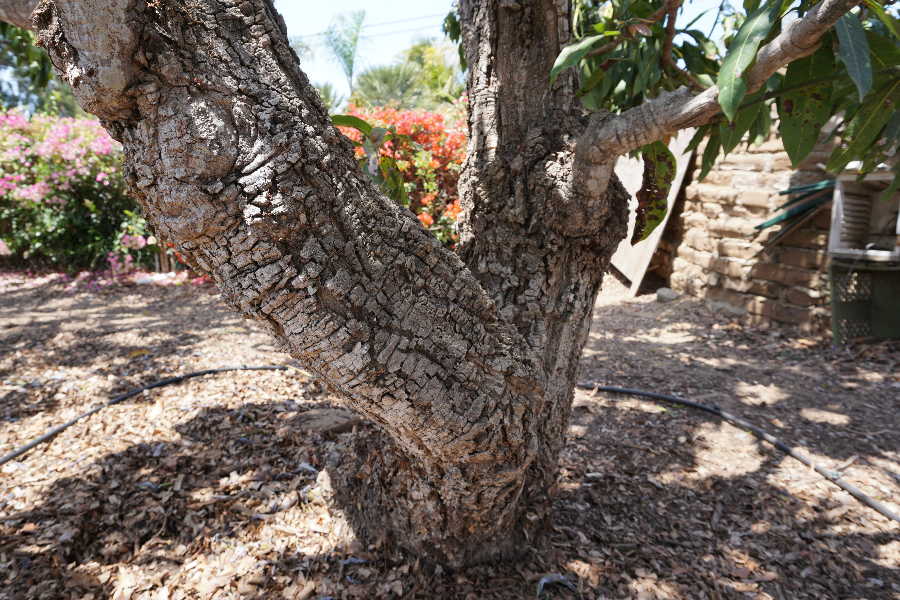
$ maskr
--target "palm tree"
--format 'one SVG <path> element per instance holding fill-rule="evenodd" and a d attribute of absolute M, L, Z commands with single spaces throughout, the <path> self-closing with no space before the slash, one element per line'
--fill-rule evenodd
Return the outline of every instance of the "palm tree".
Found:
<path fill-rule="evenodd" d="M 366 11 L 357 11 L 347 14 L 339 14 L 324 33 L 324 46 L 344 71 L 352 96 L 354 89 L 354 74 L 357 61 L 357 54 L 362 44 L 367 40 L 361 33 Z"/>
<path fill-rule="evenodd" d="M 302 62 L 307 59 L 311 59 L 314 54 L 313 48 L 310 44 L 306 42 L 300 37 L 295 37 L 290 40 L 290 45 L 297 55 L 300 61 Z"/>
<path fill-rule="evenodd" d="M 394 103 L 401 109 L 410 109 L 420 106 L 422 97 L 424 92 L 422 70 L 420 66 L 412 62 L 405 62 L 387 66 L 379 66 L 368 69 L 359 76 L 353 98 L 358 104 L 364 104 L 372 106 L 382 106 Z"/>
<path fill-rule="evenodd" d="M 451 101 L 459 97 L 465 89 L 465 81 L 456 48 L 446 40 L 439 41 L 431 37 L 418 39 L 410 48 L 403 52 L 404 60 L 420 65 L 422 73 L 422 85 L 426 91 L 426 95 L 432 104 Z"/>
<path fill-rule="evenodd" d="M 330 113 L 342 103 L 344 99 L 344 97 L 338 95 L 337 91 L 330 83 L 327 82 L 323 83 L 317 83 L 313 84 Z"/>

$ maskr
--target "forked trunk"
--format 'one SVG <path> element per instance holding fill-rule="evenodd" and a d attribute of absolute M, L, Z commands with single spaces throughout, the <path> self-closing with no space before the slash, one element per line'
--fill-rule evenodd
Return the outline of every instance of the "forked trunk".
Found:
<path fill-rule="evenodd" d="M 625 193 L 617 182 L 607 186 L 609 164 L 573 168 L 575 142 L 587 122 L 573 102 L 573 80 L 563 75 L 550 93 L 548 73 L 559 50 L 570 40 L 568 1 L 463 0 L 460 8 L 469 63 L 470 144 L 461 184 L 464 208 L 459 256 L 444 249 L 410 212 L 388 200 L 356 166 L 351 144 L 337 132 L 290 48 L 285 27 L 270 0 L 45 0 L 34 13 L 39 39 L 85 109 L 97 115 L 125 148 L 125 178 L 160 238 L 173 242 L 194 269 L 212 274 L 230 307 L 269 330 L 281 346 L 382 429 L 361 444 L 365 462 L 341 473 L 342 500 L 363 535 L 389 528 L 398 543 L 454 565 L 514 550 L 512 543 L 527 523 L 539 522 L 565 434 L 578 361 L 590 324 L 591 308 L 611 252 L 625 233 Z"/>

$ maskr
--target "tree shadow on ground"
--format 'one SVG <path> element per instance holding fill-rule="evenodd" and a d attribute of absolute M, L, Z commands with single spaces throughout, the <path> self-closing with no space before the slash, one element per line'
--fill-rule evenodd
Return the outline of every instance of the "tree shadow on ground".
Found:
<path fill-rule="evenodd" d="M 573 418 L 572 440 L 562 456 L 560 480 L 552 495 L 547 526 L 518 563 L 481 566 L 454 574 L 405 556 L 394 548 L 352 545 L 353 533 L 341 529 L 317 494 L 325 488 L 320 470 L 331 454 L 348 451 L 365 431 L 326 438 L 302 429 L 305 413 L 332 405 L 323 395 L 301 405 L 290 401 L 205 408 L 152 439 L 99 455 L 78 474 L 57 479 L 32 498 L 29 508 L 0 521 L 0 598 L 158 598 L 163 587 L 175 597 L 274 597 L 288 589 L 288 597 L 314 581 L 317 598 L 532 598 L 538 580 L 547 573 L 565 574 L 585 591 L 585 597 L 682 598 L 892 598 L 900 577 L 883 556 L 884 548 L 896 543 L 896 533 L 874 532 L 847 519 L 847 511 L 862 512 L 844 499 L 788 492 L 768 482 L 768 475 L 784 458 L 761 446 L 759 463 L 739 473 L 722 474 L 701 455 L 711 425 L 691 413 L 634 401 L 615 402 L 580 393 Z M 541 598 L 576 598 L 576 593 L 550 585 Z M 713 429 L 736 429 L 714 423 Z"/>
<path fill-rule="evenodd" d="M 329 456 L 350 450 L 367 430 L 327 438 L 301 430 L 304 413 L 339 402 L 313 390 L 304 395 L 296 381 L 281 386 L 275 374 L 229 374 L 157 391 L 96 415 L 20 459 L 25 467 L 0 476 L 0 598 L 99 598 L 297 597 L 311 580 L 316 588 L 309 598 L 529 598 L 546 573 L 564 574 L 591 598 L 773 598 L 898 599 L 899 531 L 825 481 L 736 429 L 674 407 L 578 391 L 568 445 L 561 456 L 559 482 L 548 499 L 550 519 L 520 560 L 453 573 L 402 555 L 394 547 L 350 545 L 354 533 L 339 529 L 337 515 L 317 499 L 326 482 L 322 470 Z M 870 493 L 898 498 L 898 487 L 889 474 L 897 460 L 900 407 L 889 378 L 899 355 L 872 344 L 845 351 L 804 343 L 800 337 L 740 330 L 698 305 L 677 303 L 662 308 L 639 303 L 598 310 L 583 364 L 585 379 L 676 394 L 731 410 L 838 466 L 856 457 L 843 473 Z M 235 336 L 235 347 L 253 333 L 208 334 L 234 328 L 223 305 L 193 316 L 192 296 L 167 290 L 146 302 L 160 309 L 139 323 L 120 323 L 115 311 L 146 317 L 137 306 L 108 305 L 98 312 L 117 324 L 101 337 L 83 322 L 70 337 L 49 343 L 65 331 L 66 315 L 23 329 L 15 344 L 0 344 L 1 357 L 22 351 L 22 359 L 3 368 L 17 377 L 36 364 L 55 369 L 73 353 L 73 371 L 117 378 L 100 397 L 173 372 L 200 370 L 185 360 L 207 341 Z M 155 334 L 167 339 L 165 352 L 122 359 Z M 576 598 L 575 592 L 551 583 L 540 598 Z M 71 408 L 44 394 L 40 410 Z M 55 349 L 57 356 L 43 362 L 38 346 Z M 17 397 L 5 399 L 2 410 L 17 411 Z M 185 361 L 170 360 L 182 349 Z M 80 403 L 98 399 L 88 393 Z"/>
<path fill-rule="evenodd" d="M 241 320 L 217 302 L 198 315 L 197 298 L 204 302 L 214 289 L 209 285 L 205 291 L 187 290 L 180 294 L 171 290 L 142 290 L 137 300 L 130 302 L 128 294 L 138 293 L 127 289 L 111 290 L 109 304 L 98 306 L 96 298 L 52 298 L 43 305 L 28 309 L 40 299 L 32 289 L 4 294 L 0 312 L 0 383 L 0 420 L 13 422 L 40 413 L 50 413 L 58 408 L 63 397 L 85 395 L 85 389 L 102 388 L 109 397 L 166 377 L 202 368 L 192 368 L 188 361 L 206 358 L 207 350 L 202 346 L 212 333 L 246 338 L 252 334 Z M 267 351 L 268 343 L 257 339 L 245 345 L 244 355 Z"/>

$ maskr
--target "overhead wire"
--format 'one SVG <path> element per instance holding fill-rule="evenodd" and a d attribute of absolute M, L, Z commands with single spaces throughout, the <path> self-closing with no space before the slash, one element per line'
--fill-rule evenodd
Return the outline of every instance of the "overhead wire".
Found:
<path fill-rule="evenodd" d="M 391 25 L 422 20 L 438 17 L 446 16 L 446 13 L 439 13 L 437 14 L 429 15 L 375 24 L 367 25 L 363 25 L 363 29 L 366 29 Z M 317 37 L 325 34 L 327 31 L 317 32 L 317 33 L 301 35 L 296 37 L 302 38 Z M 373 37 L 382 35 L 386 35 L 403 33 L 411 30 L 402 30 L 404 31 L 388 32 L 373 34 L 367 37 Z"/>

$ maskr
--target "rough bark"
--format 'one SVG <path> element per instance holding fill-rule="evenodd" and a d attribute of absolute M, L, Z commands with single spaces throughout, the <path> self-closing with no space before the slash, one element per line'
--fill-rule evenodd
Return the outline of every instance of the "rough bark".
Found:
<path fill-rule="evenodd" d="M 130 0 L 41 3 L 34 17 L 41 42 L 85 109 L 97 115 L 125 148 L 125 177 L 159 236 L 174 243 L 193 268 L 213 274 L 227 304 L 269 330 L 281 346 L 386 432 L 403 461 L 391 461 L 392 477 L 381 480 L 383 508 L 406 544 L 418 550 L 470 545 L 473 539 L 500 537 L 517 517 L 525 471 L 538 450 L 536 418 L 542 404 L 543 379 L 519 333 L 498 319 L 494 304 L 456 255 L 444 249 L 410 212 L 387 199 L 356 166 L 351 145 L 336 130 L 290 48 L 283 22 L 267 0 L 138 3 Z M 109 35 L 96 35 L 101 21 Z"/>

